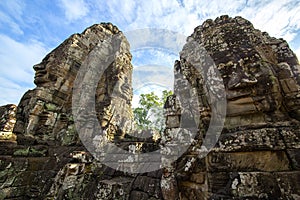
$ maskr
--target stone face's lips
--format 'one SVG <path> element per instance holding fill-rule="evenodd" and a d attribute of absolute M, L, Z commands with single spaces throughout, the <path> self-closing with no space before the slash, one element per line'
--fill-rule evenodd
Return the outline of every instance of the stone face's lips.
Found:
<path fill-rule="evenodd" d="M 35 77 L 36 78 L 42 77 L 46 75 L 47 74 L 47 70 L 40 70 L 36 72 Z"/>
<path fill-rule="evenodd" d="M 46 77 L 47 73 L 48 73 L 46 68 L 44 64 L 42 63 L 38 64 L 37 64 L 33 66 L 33 67 L 35 71 L 34 82 L 37 84 L 44 83 L 42 82 L 47 82 L 47 78 Z"/>

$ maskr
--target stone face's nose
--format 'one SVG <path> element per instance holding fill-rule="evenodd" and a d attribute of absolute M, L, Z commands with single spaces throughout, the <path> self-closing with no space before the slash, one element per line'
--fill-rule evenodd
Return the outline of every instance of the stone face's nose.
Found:
<path fill-rule="evenodd" d="M 236 89 L 245 87 L 255 85 L 257 83 L 257 79 L 253 76 L 251 76 L 251 75 L 241 71 L 242 72 L 235 73 L 237 72 L 233 72 L 231 78 L 230 76 L 230 80 L 228 82 L 228 89 L 233 90 L 231 89 Z"/>
<path fill-rule="evenodd" d="M 33 69 L 36 71 L 45 69 L 45 65 L 39 64 L 37 64 L 33 66 Z"/>

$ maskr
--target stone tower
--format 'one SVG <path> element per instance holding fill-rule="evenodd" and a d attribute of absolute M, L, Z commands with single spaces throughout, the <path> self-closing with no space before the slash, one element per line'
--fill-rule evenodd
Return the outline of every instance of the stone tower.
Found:
<path fill-rule="evenodd" d="M 250 22 L 240 17 L 221 16 L 214 20 L 207 20 L 200 26 L 196 27 L 180 54 L 180 61 L 175 62 L 175 95 L 179 96 L 185 89 L 181 83 L 187 80 L 193 93 L 198 99 L 200 121 L 197 139 L 185 154 L 166 170 L 163 180 L 164 186 L 163 191 L 165 199 L 243 199 L 247 198 L 256 199 L 299 199 L 299 183 L 300 178 L 299 163 L 300 147 L 299 140 L 300 120 L 299 116 L 300 106 L 300 65 L 295 55 L 290 49 L 285 40 L 271 37 L 266 33 L 255 29 Z M 214 147 L 205 158 L 200 158 L 201 148 L 204 138 L 208 137 L 203 130 L 208 130 L 214 104 L 207 93 L 218 83 L 218 78 L 222 79 L 223 91 L 226 95 L 226 118 L 221 134 Z M 168 98 L 174 104 L 165 105 L 168 113 L 167 122 L 176 121 L 171 119 L 182 117 L 178 111 L 174 112 L 174 108 L 180 107 L 173 97 Z M 177 123 L 170 123 L 166 131 L 167 135 L 172 135 L 181 128 L 181 121 L 177 119 Z M 204 49 L 208 56 L 213 60 L 214 64 L 206 62 L 196 49 Z M 218 70 L 219 76 L 209 72 L 211 67 Z M 204 83 L 212 80 L 216 82 L 214 86 Z M 197 61 L 201 63 L 198 68 L 194 65 Z"/>
<path fill-rule="evenodd" d="M 113 54 L 109 55 L 111 61 L 98 80 L 95 95 L 95 109 L 97 113 L 93 113 L 98 120 L 101 128 L 107 132 L 107 138 L 113 140 L 116 135 L 121 136 L 125 134 L 121 131 L 131 128 L 130 123 L 124 124 L 120 119 L 124 119 L 129 123 L 132 119 L 131 102 L 132 96 L 131 79 L 132 69 L 129 43 L 121 31 L 115 26 L 110 23 L 102 23 L 91 26 L 80 34 L 74 34 L 53 50 L 38 64 L 34 66 L 35 74 L 34 81 L 36 88 L 25 93 L 16 110 L 16 123 L 13 131 L 17 137 L 17 142 L 14 137 L 9 140 L 0 140 L 0 166 L 1 172 L 0 199 L 70 199 L 79 198 L 88 199 L 97 196 L 101 196 L 101 191 L 96 190 L 97 184 L 107 186 L 100 181 L 114 174 L 114 170 L 104 167 L 95 161 L 82 144 L 75 126 L 71 107 L 79 105 L 72 105 L 74 82 L 82 65 L 94 61 L 89 58 L 89 53 L 100 47 L 106 46 L 98 51 L 106 51 L 112 47 L 112 43 L 106 43 L 113 38 L 117 38 L 119 42 Z M 12 127 L 8 130 L 8 125 L 14 125 L 15 119 L 10 119 L 9 113 L 15 114 L 15 107 L 11 106 L 7 108 L 1 107 L 1 116 L 4 120 L 4 131 L 12 131 Z M 14 108 L 14 112 L 9 111 L 10 107 Z M 66 189 L 63 185 L 69 185 Z M 107 174 L 100 178 L 103 173 Z"/>
<path fill-rule="evenodd" d="M 96 95 L 96 105 L 97 113 L 102 128 L 109 129 L 109 133 L 112 135 L 118 131 L 116 126 L 108 123 L 110 121 L 114 121 L 118 114 L 131 121 L 131 103 L 132 95 L 131 80 L 132 68 L 128 42 L 118 28 L 109 23 L 102 23 L 91 27 L 87 29 L 81 34 L 75 34 L 70 37 L 45 57 L 42 62 L 34 66 L 36 72 L 34 82 L 38 86 L 33 90 L 28 91 L 22 98 L 18 107 L 17 116 L 17 120 L 14 131 L 17 134 L 19 143 L 34 142 L 56 143 L 56 145 L 74 145 L 80 143 L 80 141 L 74 127 L 74 120 L 72 114 L 72 105 L 73 83 L 82 64 L 87 58 L 89 53 L 98 45 L 110 37 L 120 36 L 122 41 L 119 48 L 114 56 L 113 61 L 107 68 L 99 79 Z M 122 107 L 127 112 L 117 113 L 120 109 L 115 111 L 115 107 Z M 111 97 L 113 92 L 118 93 L 116 101 Z M 116 102 L 120 105 L 112 105 L 112 101 Z"/>

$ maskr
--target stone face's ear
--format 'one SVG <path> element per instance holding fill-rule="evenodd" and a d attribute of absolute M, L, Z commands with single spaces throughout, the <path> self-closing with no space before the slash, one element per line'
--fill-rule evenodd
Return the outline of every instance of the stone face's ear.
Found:
<path fill-rule="evenodd" d="M 300 86 L 297 81 L 297 78 L 293 72 L 292 68 L 291 67 L 288 63 L 284 62 L 281 63 L 279 63 L 276 67 L 277 75 L 280 85 L 281 90 L 282 88 L 283 100 L 283 105 L 284 107 L 287 111 L 290 117 L 294 118 L 300 121 Z"/>

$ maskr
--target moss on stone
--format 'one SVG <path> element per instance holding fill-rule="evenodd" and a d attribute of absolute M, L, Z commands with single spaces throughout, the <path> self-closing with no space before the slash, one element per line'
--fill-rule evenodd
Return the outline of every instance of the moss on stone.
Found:
<path fill-rule="evenodd" d="M 70 125 L 69 127 L 68 125 L 68 129 L 64 135 L 63 134 L 62 141 L 62 145 L 66 146 L 71 145 L 76 143 L 77 139 L 77 133 L 76 129 L 74 125 Z"/>
<path fill-rule="evenodd" d="M 13 154 L 15 156 L 28 156 L 29 154 L 29 147 L 25 149 L 20 149 L 16 150 Z"/>
<path fill-rule="evenodd" d="M 69 115 L 68 118 L 69 122 L 74 122 L 74 118 L 73 115 Z"/>
<path fill-rule="evenodd" d="M 35 156 L 33 157 L 40 156 L 46 156 L 47 152 L 47 150 L 46 149 L 40 150 L 38 150 L 34 148 L 30 148 L 29 152 L 29 156 Z"/>
<path fill-rule="evenodd" d="M 45 108 L 49 111 L 57 111 L 58 109 L 56 105 L 51 103 L 47 103 L 46 105 L 45 103 Z"/>
<path fill-rule="evenodd" d="M 41 156 L 45 156 L 47 152 L 47 150 L 46 149 L 40 150 L 37 149 L 32 147 L 30 147 L 23 149 L 19 149 L 14 152 L 13 155 L 16 156 L 34 156 L 32 157 Z"/>

